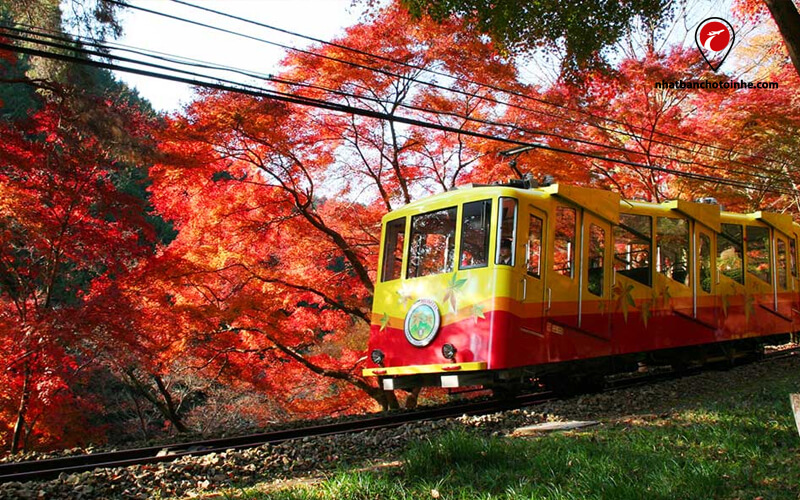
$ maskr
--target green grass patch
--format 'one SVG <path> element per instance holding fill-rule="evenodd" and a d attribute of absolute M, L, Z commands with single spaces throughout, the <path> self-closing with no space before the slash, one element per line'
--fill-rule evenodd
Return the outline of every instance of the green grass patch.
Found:
<path fill-rule="evenodd" d="M 755 384 L 727 395 L 708 396 L 667 418 L 648 417 L 610 422 L 598 427 L 531 438 L 489 437 L 473 430 L 454 430 L 411 445 L 402 456 L 403 466 L 387 470 L 353 473 L 344 471 L 317 485 L 273 492 L 247 494 L 252 498 L 297 499 L 531 499 L 752 499 L 800 499 L 800 441 L 791 412 L 788 393 L 800 391 L 800 376 L 764 385 Z"/>

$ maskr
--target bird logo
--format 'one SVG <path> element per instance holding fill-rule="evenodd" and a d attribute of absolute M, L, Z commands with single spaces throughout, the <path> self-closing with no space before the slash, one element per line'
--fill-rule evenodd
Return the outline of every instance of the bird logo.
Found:
<path fill-rule="evenodd" d="M 709 18 L 702 22 L 698 27 L 695 34 L 695 41 L 702 56 L 712 69 L 716 72 L 728 55 L 733 45 L 734 39 L 734 30 L 728 21 L 720 18 Z"/>
<path fill-rule="evenodd" d="M 713 31 L 708 32 L 707 36 L 703 44 L 703 48 L 707 51 L 715 53 L 720 51 L 713 49 L 712 43 L 715 37 L 725 32 L 724 28 L 723 30 Z"/>

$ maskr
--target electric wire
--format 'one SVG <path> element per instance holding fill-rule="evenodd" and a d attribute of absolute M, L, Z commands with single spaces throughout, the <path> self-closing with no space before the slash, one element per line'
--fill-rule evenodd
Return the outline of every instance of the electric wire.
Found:
<path fill-rule="evenodd" d="M 634 155 L 645 155 L 651 158 L 672 161 L 688 166 L 692 165 L 718 171 L 719 167 L 668 156 L 649 154 L 616 146 L 603 144 L 544 131 L 534 130 L 516 125 L 481 119 L 461 114 L 405 104 L 401 104 L 397 106 L 421 112 L 454 117 L 467 121 L 497 127 L 509 128 L 515 131 L 536 135 L 552 137 L 568 141 L 572 141 Z M 218 69 L 234 72 L 241 75 L 289 85 L 319 90 L 337 95 L 376 102 L 382 104 L 397 104 L 368 96 L 357 95 L 316 85 L 299 82 L 246 71 L 231 67 L 195 61 L 191 62 L 181 61 L 174 57 L 165 57 L 165 55 L 152 56 L 143 51 L 124 48 L 122 50 L 174 63 L 208 69 Z M 74 41 L 62 35 L 53 35 L 20 28 L 5 27 L 6 30 L 47 37 L 69 43 L 74 43 Z M 107 51 L 101 50 L 109 48 L 109 44 L 102 44 L 92 40 L 81 40 L 85 44 L 98 47 L 98 52 L 85 51 L 89 55 L 107 57 Z M 765 175 L 739 171 L 728 170 L 729 173 L 755 177 L 767 181 L 774 180 Z M 81 48 L 54 44 L 54 47 L 66 50 L 82 50 Z M 116 57 L 120 61 L 144 64 L 143 62 L 128 58 Z M 152 65 L 152 67 L 169 71 L 178 71 L 173 68 L 161 65 Z M 36 43 L 41 41 L 35 39 L 13 36 L 19 40 Z M 227 84 L 242 85 L 241 83 L 228 80 L 223 80 Z M 191 72 L 192 76 L 212 77 Z"/>
<path fill-rule="evenodd" d="M 30 43 L 37 43 L 92 56 L 104 58 L 112 58 L 138 64 L 151 64 L 144 61 L 118 56 L 110 56 L 106 49 L 133 54 L 148 58 L 171 63 L 199 68 L 223 71 L 257 79 L 269 79 L 270 75 L 263 74 L 229 66 L 198 60 L 146 49 L 142 49 L 124 45 L 105 42 L 101 44 L 94 39 L 83 37 L 72 34 L 65 36 L 54 31 L 41 29 L 27 25 L 8 26 L 0 22 L 0 28 L 8 31 L 4 36 Z M 81 45 L 96 47 L 96 52 L 81 48 Z M 63 43 L 47 42 L 37 37 L 42 37 Z M 165 69 L 178 71 L 177 69 L 166 66 L 157 66 Z M 16 35 L 12 33 L 19 33 L 23 35 Z M 80 41 L 80 45 L 75 44 Z"/>
<path fill-rule="evenodd" d="M 253 96 L 269 98 L 284 102 L 309 106 L 412 125 L 491 140 L 514 145 L 552 151 L 651 170 L 686 178 L 747 189 L 757 189 L 790 195 L 794 191 L 757 186 L 732 179 L 723 179 L 698 173 L 681 171 L 619 159 L 610 158 L 593 153 L 571 150 L 538 143 L 529 142 L 491 135 L 474 131 L 460 129 L 435 123 L 317 99 L 309 98 L 229 81 L 223 79 L 148 63 L 134 62 L 138 64 L 164 70 L 183 73 L 194 78 L 181 77 L 62 54 L 8 44 L 0 42 L 0 48 L 42 57 L 47 57 L 114 70 L 116 70 L 226 91 L 237 92 Z M 94 51 L 94 56 L 121 60 L 120 57 Z M 68 50 L 81 50 L 69 46 L 60 48 Z M 216 80 L 211 82 L 195 78 Z"/>
<path fill-rule="evenodd" d="M 368 96 L 352 94 L 338 90 L 295 81 L 276 78 L 272 76 L 243 70 L 227 66 L 186 59 L 160 53 L 153 55 L 139 49 L 133 49 L 127 46 L 104 43 L 100 44 L 94 40 L 73 35 L 85 44 L 98 47 L 100 51 L 106 54 L 109 47 L 178 64 L 210 69 L 233 72 L 248 77 L 293 85 L 325 91 L 337 95 L 376 102 L 433 114 L 443 114 L 469 121 L 497 127 L 510 128 L 518 132 L 556 138 L 620 152 L 628 155 L 645 156 L 649 158 L 671 161 L 688 166 L 692 165 L 701 167 L 711 170 L 725 170 L 729 173 L 759 178 L 769 181 L 775 178 L 759 173 L 744 172 L 740 170 L 734 170 L 666 155 L 632 150 L 623 147 L 600 143 L 540 130 L 536 130 L 511 124 L 479 119 L 466 115 L 410 105 L 405 103 L 396 103 Z M 51 31 L 43 30 L 39 32 L 6 26 L 6 29 L 58 39 L 70 43 L 74 41 L 61 35 L 53 35 Z M 136 62 L 130 59 L 125 59 L 130 62 Z M 163 69 L 170 69 L 165 67 L 159 66 Z M 230 83 L 238 83 L 227 80 Z"/>
<path fill-rule="evenodd" d="M 585 110 L 576 109 L 538 97 L 486 83 L 479 82 L 384 56 L 368 52 L 341 44 L 320 39 L 238 16 L 188 2 L 184 0 L 170 0 L 174 3 L 257 26 L 354 53 L 373 59 L 384 61 L 470 84 L 479 86 L 566 110 L 611 123 L 633 128 L 704 147 L 719 150 L 729 154 L 736 153 L 762 160 L 783 164 L 782 161 L 758 155 L 740 153 L 732 148 L 725 148 L 691 139 L 641 127 L 607 117 L 594 114 Z M 674 144 L 655 140 L 651 137 L 638 136 L 626 130 L 612 129 L 595 124 L 520 106 L 521 109 L 551 117 L 588 125 L 608 132 L 625 134 L 632 138 L 637 138 L 677 148 L 681 147 Z M 108 0 L 112 3 L 122 6 L 136 9 L 137 7 L 120 0 Z M 746 166 L 750 165 L 736 160 L 726 159 L 724 161 L 741 163 Z M 716 159 L 720 158 L 704 153 L 699 153 Z M 509 103 L 497 102 L 503 104 L 519 107 Z M 417 82 L 427 84 L 431 82 Z M 696 152 L 686 149 L 690 152 Z"/>
<path fill-rule="evenodd" d="M 645 156 L 652 159 L 665 160 L 683 165 L 700 167 L 710 170 L 720 170 L 730 173 L 757 178 L 764 181 L 770 182 L 775 180 L 774 176 L 758 173 L 741 171 L 665 155 L 633 150 L 609 144 L 605 144 L 537 129 L 532 129 L 518 125 L 505 123 L 473 117 L 466 115 L 449 111 L 434 110 L 424 107 L 406 104 L 399 104 L 398 107 L 429 113 L 448 116 L 475 123 L 497 127 L 508 128 L 513 131 L 531 135 L 539 135 L 606 149 L 630 155 Z M 356 95 L 325 87 L 302 82 L 273 77 L 272 81 L 298 87 L 324 91 L 333 94 L 375 101 L 385 104 L 391 104 L 391 101 L 377 100 L 373 97 Z"/>
<path fill-rule="evenodd" d="M 256 37 L 235 32 L 231 30 L 133 5 L 119 0 L 107 0 L 111 3 L 155 15 L 183 22 L 264 43 L 315 57 L 381 73 L 387 76 L 402 78 L 408 78 L 416 83 L 492 101 L 502 105 L 513 107 L 549 117 L 593 127 L 610 133 L 626 135 L 631 138 L 664 145 L 694 154 L 698 154 L 722 161 L 739 164 L 749 169 L 758 170 L 750 164 L 734 158 L 721 158 L 700 150 L 694 150 L 648 137 L 637 135 L 629 131 L 610 128 L 588 122 L 525 107 L 515 104 L 497 100 L 488 96 L 482 96 L 397 74 L 387 70 L 329 56 Z M 650 130 L 608 118 L 595 115 L 584 110 L 576 110 L 556 103 L 522 93 L 487 84 L 480 83 L 422 67 L 331 42 L 327 42 L 311 37 L 204 7 L 197 6 L 184 1 L 172 0 L 176 3 L 269 29 L 343 49 L 373 58 L 382 60 L 414 69 L 444 76 L 453 80 L 465 82 L 539 102 L 603 120 L 617 123 L 627 127 L 645 130 L 651 134 L 665 135 L 661 131 Z M 674 136 L 675 138 L 709 148 L 750 157 L 781 164 L 782 161 L 751 154 L 747 154 L 713 145 Z"/>
<path fill-rule="evenodd" d="M 346 112 L 354 112 L 361 115 L 382 119 L 390 119 L 394 121 L 468 135 L 540 149 L 563 152 L 575 155 L 587 157 L 659 171 L 697 180 L 706 180 L 727 185 L 753 189 L 759 188 L 740 181 L 726 179 L 720 183 L 720 179 L 689 172 L 682 172 L 623 160 L 613 159 L 594 154 L 572 151 L 545 145 L 512 140 L 466 130 L 443 126 L 435 123 L 413 120 L 383 113 L 346 106 L 339 105 L 325 101 L 304 98 L 251 86 L 244 86 L 252 88 L 241 88 L 242 84 L 237 82 L 221 81 L 217 78 L 218 83 L 210 86 L 223 90 L 236 91 L 243 91 L 252 95 L 258 95 L 286 100 L 289 96 L 288 102 L 308 105 Z M 137 70 L 133 68 L 114 65 L 107 65 L 114 69 L 161 77 L 174 80 L 167 75 Z M 209 86 L 208 82 L 182 78 L 178 81 L 204 86 Z M 59 58 L 64 58 L 63 54 L 52 54 L 37 50 L 35 55 L 45 56 L 49 55 Z M 183 72 L 192 76 L 204 78 L 211 78 L 206 75 L 188 72 Z M 73 62 L 86 63 L 84 59 L 72 57 Z M 231 83 L 240 87 L 226 87 L 223 83 Z M 104 53 L 96 52 L 92 55 L 105 56 Z M 150 65 L 159 69 L 164 69 L 159 65 Z M 75 47 L 60 47 L 69 50 Z M 172 68 L 165 68 L 170 71 L 177 71 Z M 87 61 L 92 64 L 97 61 Z"/>

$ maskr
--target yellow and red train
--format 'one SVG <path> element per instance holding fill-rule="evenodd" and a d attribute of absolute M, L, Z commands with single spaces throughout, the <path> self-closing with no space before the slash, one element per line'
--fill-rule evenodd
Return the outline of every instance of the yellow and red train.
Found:
<path fill-rule="evenodd" d="M 799 227 L 789 215 L 763 212 L 740 214 L 721 211 L 719 204 L 679 201 L 657 204 L 624 200 L 614 192 L 566 185 L 527 188 L 520 180 L 505 185 L 469 186 L 415 202 L 384 216 L 369 348 L 371 360 L 363 375 L 377 377 L 385 390 L 426 386 L 453 387 L 479 385 L 503 387 L 534 378 L 555 383 L 597 380 L 599 375 L 642 363 L 690 364 L 721 356 L 729 358 L 757 352 L 763 344 L 795 332 L 800 313 L 800 281 L 797 268 Z"/>

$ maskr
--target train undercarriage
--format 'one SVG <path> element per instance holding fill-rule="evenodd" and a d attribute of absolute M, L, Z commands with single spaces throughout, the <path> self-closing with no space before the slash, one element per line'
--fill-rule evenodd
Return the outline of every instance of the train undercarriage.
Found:
<path fill-rule="evenodd" d="M 385 390 L 408 389 L 424 386 L 451 388 L 481 386 L 492 390 L 496 395 L 504 397 L 533 390 L 548 390 L 562 394 L 573 394 L 595 392 L 603 389 L 609 376 L 626 373 L 648 371 L 658 369 L 681 373 L 705 367 L 728 368 L 743 363 L 754 361 L 762 357 L 765 346 L 784 344 L 790 340 L 790 333 L 698 345 L 563 362 L 501 370 L 490 370 L 454 373 L 429 373 L 398 377 L 383 377 L 380 382 Z"/>

